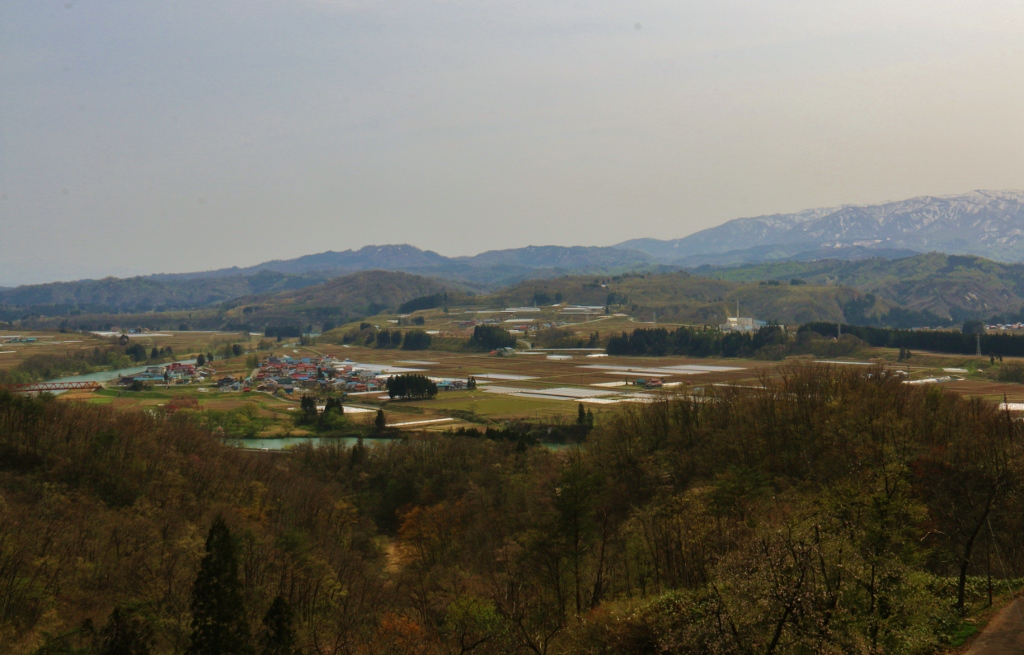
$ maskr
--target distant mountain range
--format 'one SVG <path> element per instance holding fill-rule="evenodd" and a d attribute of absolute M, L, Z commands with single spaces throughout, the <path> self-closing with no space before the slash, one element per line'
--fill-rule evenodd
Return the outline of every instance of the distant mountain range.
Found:
<path fill-rule="evenodd" d="M 1014 262 L 1024 260 L 1024 191 L 975 191 L 964 194 L 937 197 L 927 196 L 876 205 L 850 205 L 834 208 L 811 209 L 792 214 L 780 214 L 739 219 L 675 240 L 637 239 L 619 243 L 618 247 L 640 251 L 663 263 L 690 267 L 705 264 L 728 265 L 745 262 L 797 259 L 815 259 L 829 252 L 831 258 L 854 259 L 845 255 L 877 251 L 878 256 L 890 257 L 901 252 L 942 252 L 950 254 L 973 254 L 996 260 Z"/>
<path fill-rule="evenodd" d="M 253 275 L 267 271 L 292 275 L 338 276 L 356 271 L 373 270 L 400 271 L 445 278 L 486 289 L 505 285 L 533 277 L 550 277 L 572 273 L 588 272 L 603 273 L 629 271 L 658 265 L 650 256 L 639 251 L 617 247 L 593 247 L 531 246 L 523 248 L 489 251 L 475 256 L 447 257 L 429 250 L 425 251 L 407 244 L 395 245 L 367 246 L 357 250 L 329 251 L 288 260 L 274 260 L 246 268 L 235 267 L 194 273 L 154 275 L 149 277 L 162 281 L 172 281 Z"/>
<path fill-rule="evenodd" d="M 610 247 L 535 246 L 486 252 L 475 256 L 448 257 L 407 244 L 370 246 L 357 250 L 331 251 L 285 260 L 276 260 L 245 268 L 235 267 L 183 274 L 163 274 L 122 279 L 114 278 L 0 288 L 0 319 L 10 320 L 31 314 L 56 315 L 179 310 L 212 306 L 241 298 L 299 290 L 360 271 L 379 270 L 414 274 L 436 279 L 451 291 L 486 293 L 524 281 L 574 275 L 614 275 L 631 272 L 664 273 L 687 269 L 711 276 L 713 270 L 744 268 L 743 276 L 765 275 L 762 279 L 775 279 L 779 270 L 758 269 L 759 263 L 820 263 L 808 269 L 807 281 L 829 280 L 867 290 L 874 289 L 894 301 L 945 315 L 1007 310 L 1024 295 L 1017 287 L 1018 272 L 992 262 L 968 265 L 972 280 L 958 297 L 936 288 L 930 298 L 922 294 L 944 276 L 934 272 L 948 269 L 946 262 L 909 263 L 905 268 L 926 272 L 911 292 L 906 279 L 898 290 L 893 280 L 903 274 L 886 264 L 936 250 L 953 255 L 973 254 L 1000 261 L 1024 261 L 1024 191 L 977 191 L 960 195 L 916 198 L 877 205 L 813 209 L 792 214 L 742 218 L 675 240 L 635 239 Z M 844 266 L 836 262 L 866 262 L 861 266 Z M 996 287 L 996 278 L 1014 281 Z"/>
<path fill-rule="evenodd" d="M 302 289 L 357 272 L 372 270 L 412 273 L 443 281 L 450 290 L 486 292 L 524 280 L 578 274 L 614 274 L 639 271 L 654 272 L 679 269 L 661 264 L 642 252 L 614 247 L 574 247 L 544 246 L 486 252 L 472 257 L 447 257 L 408 245 L 384 245 L 340 252 L 330 251 L 289 260 L 276 260 L 246 268 L 236 267 L 200 272 L 27 285 L 0 290 L 0 319 L 9 320 L 31 314 L 111 313 L 178 310 L 211 306 L 244 297 Z"/>

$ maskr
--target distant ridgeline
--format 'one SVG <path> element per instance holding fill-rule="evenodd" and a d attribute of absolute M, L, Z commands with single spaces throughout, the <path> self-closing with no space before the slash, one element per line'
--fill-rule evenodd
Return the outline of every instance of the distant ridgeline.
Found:
<path fill-rule="evenodd" d="M 610 337 L 607 347 L 607 354 L 614 356 L 666 356 L 715 357 L 735 357 L 752 355 L 767 346 L 784 344 L 788 338 L 779 326 L 766 326 L 754 333 L 723 332 L 713 329 L 699 329 L 680 327 L 673 331 L 662 328 L 639 328 L 628 334 L 624 332 L 619 336 Z"/>
<path fill-rule="evenodd" d="M 852 325 L 842 325 L 841 333 L 855 336 L 874 347 L 904 348 L 948 353 L 974 355 L 977 350 L 977 336 L 973 334 L 965 334 L 959 331 L 921 331 L 881 328 Z M 981 334 L 980 339 L 981 350 L 984 355 L 1024 356 L 1024 335 L 992 334 Z M 839 327 L 836 323 L 815 322 L 802 325 L 799 331 L 812 331 L 823 336 L 836 336 L 839 332 Z"/>

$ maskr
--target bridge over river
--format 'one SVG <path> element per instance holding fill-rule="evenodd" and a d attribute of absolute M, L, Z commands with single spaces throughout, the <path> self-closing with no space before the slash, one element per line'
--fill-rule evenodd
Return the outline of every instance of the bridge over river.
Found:
<path fill-rule="evenodd" d="M 0 385 L 0 389 L 15 393 L 53 392 L 58 391 L 83 390 L 92 391 L 101 387 L 100 383 L 93 381 L 66 381 L 64 382 L 44 382 L 17 384 Z"/>

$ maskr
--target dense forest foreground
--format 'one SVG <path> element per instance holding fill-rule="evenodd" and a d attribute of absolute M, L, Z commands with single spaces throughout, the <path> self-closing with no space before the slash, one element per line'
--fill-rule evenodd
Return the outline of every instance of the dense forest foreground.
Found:
<path fill-rule="evenodd" d="M 629 406 L 599 424 L 582 447 L 554 451 L 517 442 L 451 435 L 417 436 L 388 446 L 305 448 L 286 454 L 244 452 L 225 445 L 183 412 L 169 416 L 0 394 L 0 651 L 7 653 L 298 653 L 323 655 L 406 653 L 664 654 L 673 653 L 933 653 L 961 643 L 977 629 L 972 621 L 988 604 L 1019 587 L 1024 562 L 1021 425 L 988 403 L 901 381 L 886 373 L 806 367 L 781 369 L 760 388 L 715 388 L 711 395 Z"/>

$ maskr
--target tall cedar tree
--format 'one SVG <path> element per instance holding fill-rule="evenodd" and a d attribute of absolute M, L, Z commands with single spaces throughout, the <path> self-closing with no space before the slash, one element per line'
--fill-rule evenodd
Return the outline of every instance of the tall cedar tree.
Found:
<path fill-rule="evenodd" d="M 375 418 L 374 423 L 377 431 L 381 432 L 385 429 L 386 425 L 386 418 L 383 410 L 379 409 Z"/>
<path fill-rule="evenodd" d="M 206 554 L 201 562 L 200 569 L 194 584 L 190 609 L 192 613 L 192 633 L 187 651 L 188 655 L 249 655 L 253 653 L 248 622 L 245 618 L 234 543 L 229 529 L 222 517 L 218 516 L 211 526 L 206 544 Z"/>
<path fill-rule="evenodd" d="M 261 655 L 294 655 L 294 633 L 292 627 L 293 612 L 288 602 L 280 595 L 275 598 L 263 619 L 264 632 L 261 638 L 261 646 L 260 651 Z"/>
<path fill-rule="evenodd" d="M 300 405 L 301 415 L 305 422 L 313 422 L 317 419 L 318 412 L 316 404 L 316 399 L 312 396 L 304 394 L 300 401 Z"/>
<path fill-rule="evenodd" d="M 98 655 L 149 655 L 154 645 L 153 631 L 150 625 L 133 611 L 119 607 L 115 607 L 100 634 L 100 643 Z"/>

